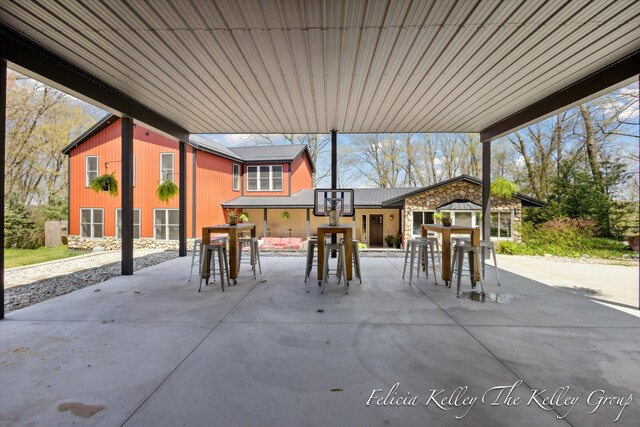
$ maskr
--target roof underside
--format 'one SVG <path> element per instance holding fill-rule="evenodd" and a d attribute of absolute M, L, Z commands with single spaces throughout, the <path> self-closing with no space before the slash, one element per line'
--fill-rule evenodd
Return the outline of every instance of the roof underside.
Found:
<path fill-rule="evenodd" d="M 109 1 L 67 0 L 53 3 L 16 0 L 0 2 L 0 20 L 41 46 L 133 98 L 192 133 L 234 133 L 347 132 L 477 132 L 640 49 L 640 2 L 633 0 L 611 2 L 595 0 L 557 1 L 442 0 L 436 1 L 368 0 L 300 1 L 270 0 L 258 1 L 209 0 L 148 2 L 143 0 Z"/>

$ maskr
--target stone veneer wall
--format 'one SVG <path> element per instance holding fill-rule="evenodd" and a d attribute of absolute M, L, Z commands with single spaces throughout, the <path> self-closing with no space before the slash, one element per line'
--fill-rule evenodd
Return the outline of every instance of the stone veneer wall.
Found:
<path fill-rule="evenodd" d="M 466 199 L 478 204 L 482 205 L 482 187 L 467 181 L 458 181 L 447 185 L 436 188 L 432 190 L 405 198 L 404 221 L 404 227 L 405 239 L 410 238 L 412 232 L 413 210 L 434 210 L 438 207 L 455 199 Z M 519 233 L 522 217 L 522 212 L 521 201 L 515 198 L 510 200 L 502 199 L 491 196 L 491 212 L 503 211 L 514 212 L 512 224 L 513 234 L 513 240 L 520 242 L 521 238 Z"/>
<path fill-rule="evenodd" d="M 68 242 L 69 248 L 74 249 L 90 250 L 99 247 L 104 248 L 104 250 L 117 250 L 121 248 L 120 239 L 114 237 L 92 238 L 85 238 L 75 235 L 70 235 L 68 238 Z M 172 241 L 158 240 L 151 238 L 143 238 L 139 239 L 134 239 L 134 249 L 154 249 L 175 250 L 179 249 L 178 241 Z M 193 239 L 187 239 L 187 249 L 190 250 L 193 246 Z"/>

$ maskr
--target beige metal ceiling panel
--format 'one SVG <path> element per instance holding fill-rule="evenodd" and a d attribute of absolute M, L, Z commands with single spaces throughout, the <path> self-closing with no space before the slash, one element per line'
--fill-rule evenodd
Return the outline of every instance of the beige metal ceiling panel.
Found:
<path fill-rule="evenodd" d="M 550 1 L 450 0 L 247 0 L 239 2 L 230 0 L 99 1 L 81 0 L 41 1 L 10 0 L 0 3 L 1 22 L 194 133 L 207 132 L 324 132 L 334 129 L 343 132 L 446 131 L 477 131 L 640 49 L 640 2 L 585 0 Z"/>

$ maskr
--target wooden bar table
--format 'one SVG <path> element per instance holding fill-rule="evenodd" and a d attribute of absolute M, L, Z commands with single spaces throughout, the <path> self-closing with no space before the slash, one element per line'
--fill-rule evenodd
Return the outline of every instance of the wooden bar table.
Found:
<path fill-rule="evenodd" d="M 472 245 L 479 247 L 480 243 L 480 229 L 471 227 L 451 225 L 452 226 L 446 226 L 439 224 L 423 224 L 421 228 L 421 233 L 422 237 L 428 237 L 428 231 L 433 231 L 442 235 L 442 249 L 441 276 L 446 285 L 450 285 L 451 278 L 452 274 L 451 269 L 451 234 L 466 234 L 470 235 Z M 474 281 L 480 281 L 479 260 L 476 253 L 476 259 L 473 264 L 474 272 Z"/>
<path fill-rule="evenodd" d="M 236 225 L 223 224 L 221 225 L 202 227 L 202 242 L 203 246 L 211 242 L 210 233 L 226 234 L 225 233 L 229 235 L 229 266 L 230 270 L 229 274 L 235 286 L 237 284 L 238 268 L 238 231 L 250 230 L 251 237 L 256 237 L 256 225 L 252 223 L 240 223 Z M 210 261 L 208 255 L 205 254 L 203 267 L 203 274 L 209 276 Z"/>
<path fill-rule="evenodd" d="M 352 255 L 353 251 L 352 236 L 352 229 L 351 225 L 342 225 L 332 226 L 328 224 L 320 224 L 317 229 L 318 249 L 317 272 L 318 285 L 319 283 L 319 286 L 323 278 L 325 234 L 343 234 L 345 241 L 345 257 L 346 263 L 347 281 L 352 280 Z"/>

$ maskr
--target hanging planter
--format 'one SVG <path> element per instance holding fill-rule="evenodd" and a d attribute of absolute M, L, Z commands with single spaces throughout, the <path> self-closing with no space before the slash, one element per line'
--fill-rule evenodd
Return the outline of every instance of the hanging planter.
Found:
<path fill-rule="evenodd" d="M 289 219 L 290 217 L 290 213 L 287 211 L 283 211 L 281 215 L 281 218 L 285 220 Z"/>
<path fill-rule="evenodd" d="M 157 187 L 156 193 L 157 197 L 163 202 L 168 203 L 168 201 L 174 197 L 179 193 L 179 189 L 177 185 L 172 181 L 166 180 Z"/>
<path fill-rule="evenodd" d="M 118 183 L 113 173 L 109 174 L 105 174 L 92 179 L 89 183 L 90 188 L 97 192 L 103 191 L 108 193 L 114 197 L 118 195 Z"/>

